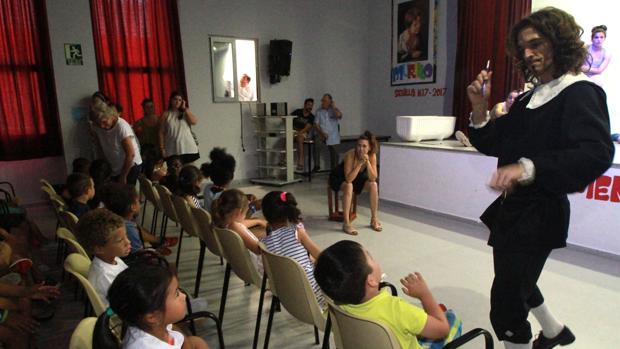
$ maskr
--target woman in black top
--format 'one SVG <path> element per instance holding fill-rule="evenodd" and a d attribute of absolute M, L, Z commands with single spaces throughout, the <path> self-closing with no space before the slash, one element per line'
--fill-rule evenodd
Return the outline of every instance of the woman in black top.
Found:
<path fill-rule="evenodd" d="M 371 220 L 370 224 L 373 230 L 378 231 L 382 231 L 382 226 L 377 216 L 378 206 L 378 187 L 377 182 L 378 176 L 376 155 L 378 148 L 378 144 L 374 136 L 368 130 L 358 138 L 356 148 L 345 153 L 343 161 L 330 172 L 329 182 L 330 188 L 336 192 L 343 190 L 343 231 L 348 234 L 353 235 L 357 235 L 357 231 L 351 224 L 349 214 L 352 202 L 353 192 L 358 195 L 364 190 L 370 193 Z"/>
<path fill-rule="evenodd" d="M 586 53 L 580 37 L 582 30 L 569 14 L 554 8 L 545 8 L 523 19 L 512 28 L 509 40 L 509 47 L 527 81 L 535 83 L 535 88 L 519 96 L 506 116 L 496 119 L 491 118 L 487 110 L 492 73 L 483 70 L 466 89 L 473 108 L 469 131 L 471 143 L 482 153 L 498 158 L 498 168 L 491 178 L 490 187 L 502 193 L 484 212 L 480 219 L 490 228 L 489 245 L 493 247 L 495 277 L 491 291 L 491 322 L 499 339 L 505 341 L 506 348 L 550 348 L 571 343 L 576 339 L 570 330 L 554 317 L 545 303 L 537 282 L 551 249 L 566 247 L 570 210 L 567 194 L 581 191 L 610 167 L 614 151 L 609 134 L 609 118 L 604 91 L 581 74 L 580 69 Z M 542 331 L 533 344 L 530 325 L 527 319 L 530 309 L 541 325 Z"/>

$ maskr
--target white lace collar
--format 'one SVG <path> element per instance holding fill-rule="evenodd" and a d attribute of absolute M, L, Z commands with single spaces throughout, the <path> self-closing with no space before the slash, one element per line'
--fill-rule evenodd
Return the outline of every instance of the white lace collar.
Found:
<path fill-rule="evenodd" d="M 582 73 L 576 74 L 567 73 L 556 79 L 544 84 L 538 86 L 533 90 L 533 94 L 529 102 L 526 107 L 528 109 L 535 109 L 545 104 L 553 99 L 566 88 L 574 83 L 581 81 L 589 81 L 588 77 Z"/>

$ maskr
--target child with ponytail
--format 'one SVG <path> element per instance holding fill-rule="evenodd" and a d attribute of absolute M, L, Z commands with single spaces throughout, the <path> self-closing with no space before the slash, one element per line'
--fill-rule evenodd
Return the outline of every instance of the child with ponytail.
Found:
<path fill-rule="evenodd" d="M 260 240 L 267 248 L 268 251 L 280 255 L 292 258 L 298 262 L 306 273 L 307 277 L 320 305 L 324 307 L 325 305 L 323 297 L 319 287 L 314 277 L 314 266 L 310 258 L 316 260 L 321 252 L 320 248 L 312 241 L 301 222 L 301 212 L 297 207 L 297 201 L 291 193 L 280 191 L 273 191 L 265 195 L 262 201 L 262 211 L 268 223 L 267 228 L 267 236 Z"/>
<path fill-rule="evenodd" d="M 249 207 L 249 201 L 246 195 L 241 191 L 237 189 L 229 189 L 222 192 L 212 205 L 212 216 L 215 227 L 229 229 L 239 235 L 242 239 L 246 248 L 251 251 L 252 260 L 258 271 L 262 274 L 263 270 L 262 265 L 262 260 L 260 256 L 260 250 L 258 246 L 259 241 L 255 234 L 251 231 L 243 224 Z"/>
<path fill-rule="evenodd" d="M 177 278 L 169 268 L 165 266 L 141 263 L 135 265 L 119 274 L 111 285 L 107 296 L 110 306 L 106 311 L 99 316 L 93 334 L 93 348 L 98 349 L 122 348 L 127 349 L 149 348 L 174 349 L 208 349 L 208 345 L 199 337 L 184 337 L 182 333 L 172 329 L 172 324 L 178 322 L 186 316 L 186 297 L 184 293 L 180 292 Z"/>

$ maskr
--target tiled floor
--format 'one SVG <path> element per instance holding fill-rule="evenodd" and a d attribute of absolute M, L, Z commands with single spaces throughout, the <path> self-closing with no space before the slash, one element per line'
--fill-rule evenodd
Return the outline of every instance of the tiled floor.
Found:
<path fill-rule="evenodd" d="M 455 309 L 463 319 L 464 331 L 475 327 L 491 328 L 488 318 L 489 306 L 489 291 L 493 275 L 491 250 L 486 245 L 486 229 L 482 226 L 388 203 L 381 203 L 380 214 L 384 228 L 379 234 L 368 227 L 369 215 L 366 196 L 361 197 L 358 217 L 355 223 L 361 234 L 355 237 L 347 236 L 340 232 L 340 225 L 326 220 L 325 177 L 320 177 L 308 182 L 284 187 L 298 198 L 308 231 L 319 246 L 326 247 L 340 239 L 354 239 L 365 245 L 382 267 L 390 282 L 397 284 L 400 277 L 411 271 L 420 271 L 424 275 L 437 299 Z M 602 257 L 570 248 L 553 252 L 538 283 L 549 305 L 559 319 L 566 322 L 577 336 L 577 340 L 570 348 L 619 348 L 620 335 L 614 329 L 620 309 L 620 259 Z M 250 348 L 252 340 L 259 292 L 254 286 L 244 286 L 239 279 L 232 276 L 224 322 L 225 343 L 228 348 Z M 73 284 L 65 281 L 63 295 L 55 319 L 43 324 L 40 340 L 41 347 L 66 347 L 70 333 L 82 316 L 82 303 L 73 300 Z M 313 330 L 311 326 L 302 324 L 284 311 L 276 314 L 270 348 L 317 348 L 313 344 Z M 201 296 L 208 298 L 210 310 L 217 313 L 224 273 L 224 269 L 213 255 L 208 254 L 202 279 Z M 179 271 L 182 286 L 193 290 L 199 243 L 194 239 L 184 239 Z M 198 330 L 214 349 L 218 347 L 213 324 L 207 321 L 198 323 Z M 49 232 L 53 230 L 51 213 L 43 209 L 35 209 L 33 214 Z M 268 297 L 263 315 L 261 341 L 264 335 L 270 301 Z M 259 188 L 254 192 L 259 195 L 272 188 Z M 537 332 L 540 326 L 532 318 L 532 327 Z M 482 348 L 481 341 L 466 348 Z M 47 251 L 52 255 L 54 250 L 51 246 Z M 504 347 L 496 341 L 496 347 Z"/>

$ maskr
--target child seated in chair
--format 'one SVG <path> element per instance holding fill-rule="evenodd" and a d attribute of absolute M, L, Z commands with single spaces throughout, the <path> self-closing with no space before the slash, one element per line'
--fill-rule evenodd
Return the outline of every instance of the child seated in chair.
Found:
<path fill-rule="evenodd" d="M 202 164 L 200 170 L 205 178 L 209 178 L 212 182 L 205 186 L 204 191 L 203 207 L 211 213 L 213 202 L 218 199 L 225 190 L 229 189 L 234 177 L 236 162 L 233 156 L 225 152 L 224 148 L 214 148 L 210 154 L 211 162 Z M 266 221 L 261 219 L 255 219 L 251 217 L 256 211 L 261 210 L 261 201 L 256 198 L 253 194 L 246 194 L 249 203 L 247 213 L 242 223 L 248 228 L 259 226 L 263 228 L 266 227 Z"/>
<path fill-rule="evenodd" d="M 102 198 L 104 205 L 107 209 L 123 218 L 128 238 L 131 242 L 131 254 L 133 255 L 140 250 L 145 248 L 144 243 L 148 243 L 155 248 L 161 255 L 166 256 L 171 254 L 170 248 L 178 243 L 178 239 L 173 237 L 165 238 L 160 238 L 154 235 L 136 223 L 135 218 L 140 213 L 140 208 L 139 195 L 134 186 L 113 182 L 109 182 L 103 189 Z"/>
<path fill-rule="evenodd" d="M 263 207 L 263 213 L 268 222 L 267 229 L 267 235 L 259 240 L 264 244 L 268 251 L 275 254 L 292 258 L 303 268 L 319 304 L 322 308 L 326 308 L 326 304 L 322 293 L 314 277 L 314 266 L 312 261 L 317 258 L 321 252 L 320 248 L 313 242 L 306 230 L 301 220 L 301 212 L 297 206 L 297 202 L 293 194 L 280 191 L 271 191 L 262 199 Z"/>
<path fill-rule="evenodd" d="M 79 218 L 92 209 L 87 203 L 95 196 L 95 186 L 93 180 L 89 175 L 81 173 L 73 173 L 67 177 L 66 186 L 70 199 L 68 207 L 68 210 L 78 218 Z"/>
<path fill-rule="evenodd" d="M 421 274 L 417 273 L 411 273 L 400 280 L 402 284 L 402 291 L 409 296 L 420 300 L 424 309 L 419 308 L 397 296 L 393 296 L 387 291 L 379 290 L 382 274 L 381 267 L 359 243 L 347 240 L 343 240 L 327 248 L 320 254 L 315 267 L 315 277 L 323 292 L 345 311 L 351 314 L 381 322 L 392 330 L 403 349 L 430 347 L 438 341 L 430 342 L 425 339 L 440 340 L 437 347 L 442 347 L 449 334 L 456 335 L 460 328 L 460 321 L 455 325 L 453 330 L 444 312 L 433 296 Z M 426 343 L 422 345 L 419 341 L 419 337 L 424 337 Z"/>
<path fill-rule="evenodd" d="M 127 236 L 125 225 L 123 218 L 104 208 L 95 209 L 83 215 L 77 225 L 75 235 L 79 242 L 86 251 L 94 255 L 89 271 L 88 277 L 89 281 L 95 289 L 103 302 L 107 305 L 107 301 L 106 297 L 108 289 L 118 274 L 128 267 L 121 258 L 128 256 L 131 251 L 131 244 Z"/>
<path fill-rule="evenodd" d="M 19 267 L 15 268 L 16 264 L 10 246 L 4 242 L 0 242 L 0 344 L 7 348 L 29 348 L 36 344 L 36 335 L 40 322 L 53 316 L 53 310 L 48 306 L 47 314 L 43 314 L 41 305 L 45 305 L 51 300 L 58 297 L 60 292 L 58 287 L 41 283 L 31 283 L 30 277 L 22 272 Z"/>

